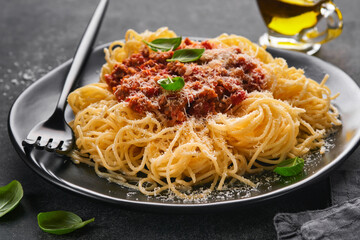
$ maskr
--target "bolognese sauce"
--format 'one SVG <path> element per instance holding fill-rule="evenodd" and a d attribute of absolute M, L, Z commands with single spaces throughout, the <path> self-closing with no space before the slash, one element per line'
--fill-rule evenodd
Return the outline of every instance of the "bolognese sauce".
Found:
<path fill-rule="evenodd" d="M 177 49 L 192 48 L 205 48 L 204 52 L 200 59 L 194 62 L 184 63 L 178 61 L 172 62 L 167 62 L 173 55 L 174 51 L 162 52 L 154 52 L 145 47 L 139 53 L 133 54 L 121 63 L 115 66 L 112 73 L 105 75 L 106 82 L 119 101 L 126 101 L 133 110 L 140 113 L 158 111 L 164 115 L 172 124 L 184 122 L 188 116 L 203 117 L 220 112 L 224 113 L 245 100 L 248 93 L 255 91 L 262 91 L 267 88 L 266 73 L 257 59 L 242 53 L 238 47 L 222 48 L 208 41 L 196 42 L 186 38 Z M 162 88 L 157 81 L 168 77 L 172 78 L 178 76 L 184 79 L 185 85 L 180 91 L 169 91 Z"/>

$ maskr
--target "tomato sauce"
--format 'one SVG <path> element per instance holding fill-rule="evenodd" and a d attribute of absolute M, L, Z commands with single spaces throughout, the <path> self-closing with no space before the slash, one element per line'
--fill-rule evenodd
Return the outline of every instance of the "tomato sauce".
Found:
<path fill-rule="evenodd" d="M 150 52 L 147 47 L 143 48 L 140 53 L 134 54 L 120 64 L 116 65 L 112 73 L 105 75 L 105 80 L 119 101 L 126 101 L 133 110 L 140 113 L 158 111 L 163 114 L 171 124 L 181 123 L 191 116 L 202 117 L 221 112 L 226 112 L 246 99 L 248 93 L 255 91 L 262 91 L 266 89 L 266 73 L 258 60 L 242 53 L 238 47 L 222 48 L 208 41 L 194 42 L 186 38 L 178 49 L 189 48 L 206 48 L 201 58 L 195 62 L 185 63 L 177 62 L 169 62 L 165 61 L 173 56 L 174 51 L 162 52 Z M 169 91 L 162 88 L 156 81 L 164 78 L 183 77 L 186 85 L 179 91 Z"/>

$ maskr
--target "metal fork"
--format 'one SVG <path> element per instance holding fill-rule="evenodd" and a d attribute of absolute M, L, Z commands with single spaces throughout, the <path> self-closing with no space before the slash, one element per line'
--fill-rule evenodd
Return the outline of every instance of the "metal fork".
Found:
<path fill-rule="evenodd" d="M 73 61 L 65 81 L 65 83 L 60 96 L 55 110 L 48 120 L 41 122 L 32 128 L 27 137 L 23 142 L 23 146 L 34 146 L 39 149 L 45 149 L 49 151 L 67 152 L 73 148 L 75 140 L 73 131 L 64 119 L 64 112 L 66 105 L 68 95 L 75 84 L 86 61 L 89 56 L 98 32 L 108 4 L 108 0 L 100 0 L 98 5 L 86 29 L 74 56 Z"/>

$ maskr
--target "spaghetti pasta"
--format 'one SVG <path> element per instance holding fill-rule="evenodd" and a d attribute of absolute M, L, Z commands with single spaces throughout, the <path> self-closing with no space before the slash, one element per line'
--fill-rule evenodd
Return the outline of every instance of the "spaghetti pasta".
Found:
<path fill-rule="evenodd" d="M 284 59 L 274 58 L 261 47 L 240 36 L 224 34 L 208 41 L 222 49 L 237 49 L 266 72 L 266 83 L 263 88 L 245 92 L 247 97 L 238 104 L 227 106 L 226 111 L 213 113 L 201 117 L 187 114 L 184 122 L 169 123 L 169 117 L 157 109 L 149 111 L 136 111 L 129 106 L 129 102 L 119 100 L 106 82 L 107 76 L 111 75 L 116 67 L 134 54 L 140 53 L 146 46 L 143 40 L 149 42 L 158 38 L 176 37 L 175 33 L 165 28 L 161 28 L 154 32 L 146 31 L 141 34 L 129 29 L 125 37 L 125 42 L 115 41 L 105 51 L 106 64 L 102 67 L 99 83 L 91 84 L 77 89 L 69 95 L 68 102 L 76 117 L 71 124 L 76 136 L 77 150 L 72 153 L 73 161 L 92 165 L 98 175 L 124 186 L 138 190 L 147 195 L 156 195 L 168 190 L 181 198 L 191 199 L 205 196 L 215 189 L 221 190 L 229 179 L 255 187 L 256 183 L 249 181 L 244 175 L 271 169 L 288 157 L 302 156 L 311 150 L 323 146 L 326 130 L 334 126 L 341 125 L 336 108 L 330 102 L 333 98 L 329 89 L 324 85 L 328 76 L 320 84 L 306 77 L 303 70 L 289 67 Z M 205 184 L 209 187 L 200 194 L 187 193 L 192 187 Z"/>

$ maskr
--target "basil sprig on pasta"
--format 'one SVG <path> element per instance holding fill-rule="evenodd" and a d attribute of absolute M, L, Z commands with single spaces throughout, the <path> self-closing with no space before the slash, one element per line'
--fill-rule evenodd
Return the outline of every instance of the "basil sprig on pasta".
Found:
<path fill-rule="evenodd" d="M 16 180 L 11 181 L 8 185 L 1 187 L 0 188 L 0 217 L 1 217 L 15 208 L 23 197 L 23 190 L 21 184 Z"/>
<path fill-rule="evenodd" d="M 183 78 L 181 77 L 176 77 L 172 78 L 168 77 L 167 78 L 161 79 L 157 81 L 161 86 L 163 88 L 166 90 L 173 91 L 181 90 L 184 87 L 185 83 Z"/>
<path fill-rule="evenodd" d="M 150 42 L 143 40 L 143 42 L 149 46 L 153 51 L 160 51 L 165 52 L 173 50 L 179 47 L 181 43 L 182 39 L 182 37 L 176 37 L 174 38 L 159 38 L 154 40 Z M 201 48 L 202 49 L 184 49 L 176 50 L 173 55 L 171 59 L 170 59 L 165 60 L 169 62 L 173 61 L 186 62 L 190 62 L 198 60 L 202 55 L 204 53 L 205 49 Z"/>
<path fill-rule="evenodd" d="M 206 49 L 203 48 L 199 49 L 183 49 L 175 51 L 171 59 L 167 59 L 166 61 L 170 62 L 174 61 L 185 62 L 192 62 L 197 60 L 201 57 L 205 50 Z"/>
<path fill-rule="evenodd" d="M 58 235 L 61 235 L 69 233 L 75 231 L 75 230 L 83 227 L 89 223 L 94 221 L 94 217 L 86 221 L 84 221 L 77 215 L 71 212 L 65 211 L 53 211 L 51 212 L 42 212 L 38 214 L 37 218 L 39 227 L 45 232 Z"/>
<path fill-rule="evenodd" d="M 165 52 L 176 49 L 181 44 L 182 38 L 183 37 L 177 37 L 175 38 L 159 38 L 154 40 L 150 42 L 148 42 L 144 40 L 142 41 L 146 44 L 154 51 L 160 51 Z"/>
<path fill-rule="evenodd" d="M 304 165 L 304 159 L 298 157 L 294 157 L 296 158 L 287 159 L 279 164 L 277 166 L 274 170 L 274 172 L 275 172 L 282 176 L 294 176 L 302 172 Z"/>

